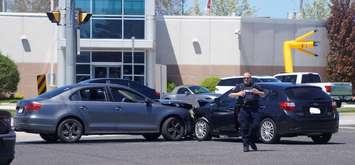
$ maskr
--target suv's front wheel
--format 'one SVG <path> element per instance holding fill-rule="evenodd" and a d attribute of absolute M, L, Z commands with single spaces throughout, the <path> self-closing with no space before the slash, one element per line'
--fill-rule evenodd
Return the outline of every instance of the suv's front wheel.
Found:
<path fill-rule="evenodd" d="M 209 123 L 205 120 L 201 118 L 200 118 L 196 121 L 195 126 L 195 136 L 197 139 L 197 140 L 201 141 L 206 140 L 210 140 L 211 138 L 211 131 Z"/>

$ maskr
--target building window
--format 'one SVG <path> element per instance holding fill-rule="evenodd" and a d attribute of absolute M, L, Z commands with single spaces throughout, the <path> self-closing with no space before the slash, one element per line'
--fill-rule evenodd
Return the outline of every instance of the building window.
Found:
<path fill-rule="evenodd" d="M 145 81 L 146 75 L 146 60 L 144 52 L 128 52 L 123 51 L 115 52 L 84 52 L 79 53 L 81 54 L 77 56 L 76 71 L 76 82 L 84 81 L 91 78 L 119 78 L 123 79 L 136 81 L 142 84 L 145 84 L 146 80 Z"/>
<path fill-rule="evenodd" d="M 133 37 L 133 36 L 137 39 L 145 39 L 145 0 L 76 0 L 76 6 L 82 10 L 87 12 L 94 13 L 90 21 L 80 26 L 80 34 L 81 38 L 88 38 L 111 39 L 129 39 Z"/>
<path fill-rule="evenodd" d="M 144 0 L 125 0 L 124 3 L 124 14 L 127 15 L 144 15 L 144 8 L 145 10 Z"/>
<path fill-rule="evenodd" d="M 121 0 L 92 0 L 92 13 L 95 15 L 121 15 L 122 13 L 122 4 Z"/>

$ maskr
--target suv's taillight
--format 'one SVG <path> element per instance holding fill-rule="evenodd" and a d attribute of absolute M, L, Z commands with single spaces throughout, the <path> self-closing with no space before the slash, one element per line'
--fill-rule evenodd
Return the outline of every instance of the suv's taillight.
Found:
<path fill-rule="evenodd" d="M 331 91 L 332 93 L 332 86 L 330 85 L 325 85 L 325 88 L 326 92 L 330 93 Z"/>
<path fill-rule="evenodd" d="M 42 105 L 40 103 L 36 102 L 32 102 L 25 105 L 25 110 L 28 111 L 39 111 L 41 109 Z"/>
<path fill-rule="evenodd" d="M 280 103 L 280 108 L 287 111 L 293 111 L 295 108 L 295 103 L 293 102 L 287 101 L 283 101 L 281 102 Z"/>
<path fill-rule="evenodd" d="M 155 96 L 160 97 L 160 93 L 156 91 L 155 92 Z"/>

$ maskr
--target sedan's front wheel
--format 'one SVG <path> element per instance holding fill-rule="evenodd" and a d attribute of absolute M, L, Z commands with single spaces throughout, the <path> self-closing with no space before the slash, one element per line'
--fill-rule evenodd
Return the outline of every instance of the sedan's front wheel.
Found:
<path fill-rule="evenodd" d="M 167 119 L 163 122 L 162 129 L 162 134 L 164 138 L 164 139 L 169 140 L 181 140 L 183 137 L 185 133 L 185 129 L 184 124 L 181 120 L 175 117 L 171 117 Z"/>
<path fill-rule="evenodd" d="M 81 137 L 83 133 L 83 126 L 79 121 L 75 119 L 70 118 L 62 121 L 59 125 L 57 129 L 57 135 L 62 142 L 69 143 L 78 142 Z"/>
<path fill-rule="evenodd" d="M 262 142 L 265 143 L 271 144 L 274 143 L 278 143 L 280 139 L 280 135 L 279 137 L 277 130 L 277 126 L 275 122 L 270 118 L 265 118 L 260 124 L 260 133 L 259 135 Z"/>
<path fill-rule="evenodd" d="M 205 120 L 200 118 L 200 119 L 197 120 L 195 124 L 195 136 L 197 139 L 197 140 L 201 141 L 206 140 L 210 140 L 211 138 L 211 131 L 209 123 Z"/>

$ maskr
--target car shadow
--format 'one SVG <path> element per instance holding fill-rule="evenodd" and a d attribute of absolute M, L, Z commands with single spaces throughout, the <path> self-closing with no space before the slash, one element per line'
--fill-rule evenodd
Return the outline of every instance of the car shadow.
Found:
<path fill-rule="evenodd" d="M 305 141 L 289 140 L 280 140 L 280 142 L 276 144 L 287 145 L 343 145 L 347 143 L 335 142 L 331 142 L 324 144 L 318 144 L 314 143 L 311 141 Z"/>
<path fill-rule="evenodd" d="M 192 141 L 189 139 L 183 139 L 179 141 L 168 141 L 162 138 L 160 138 L 156 140 L 147 140 L 140 138 L 132 138 L 118 139 L 120 138 L 115 139 L 109 138 L 111 139 L 83 139 L 78 142 L 74 143 L 63 143 L 59 141 L 55 142 L 47 142 L 43 140 L 39 141 L 30 141 L 20 142 L 16 142 L 16 145 L 31 144 L 62 144 L 60 145 L 65 144 L 83 144 L 106 143 L 162 143 L 177 142 Z"/>

